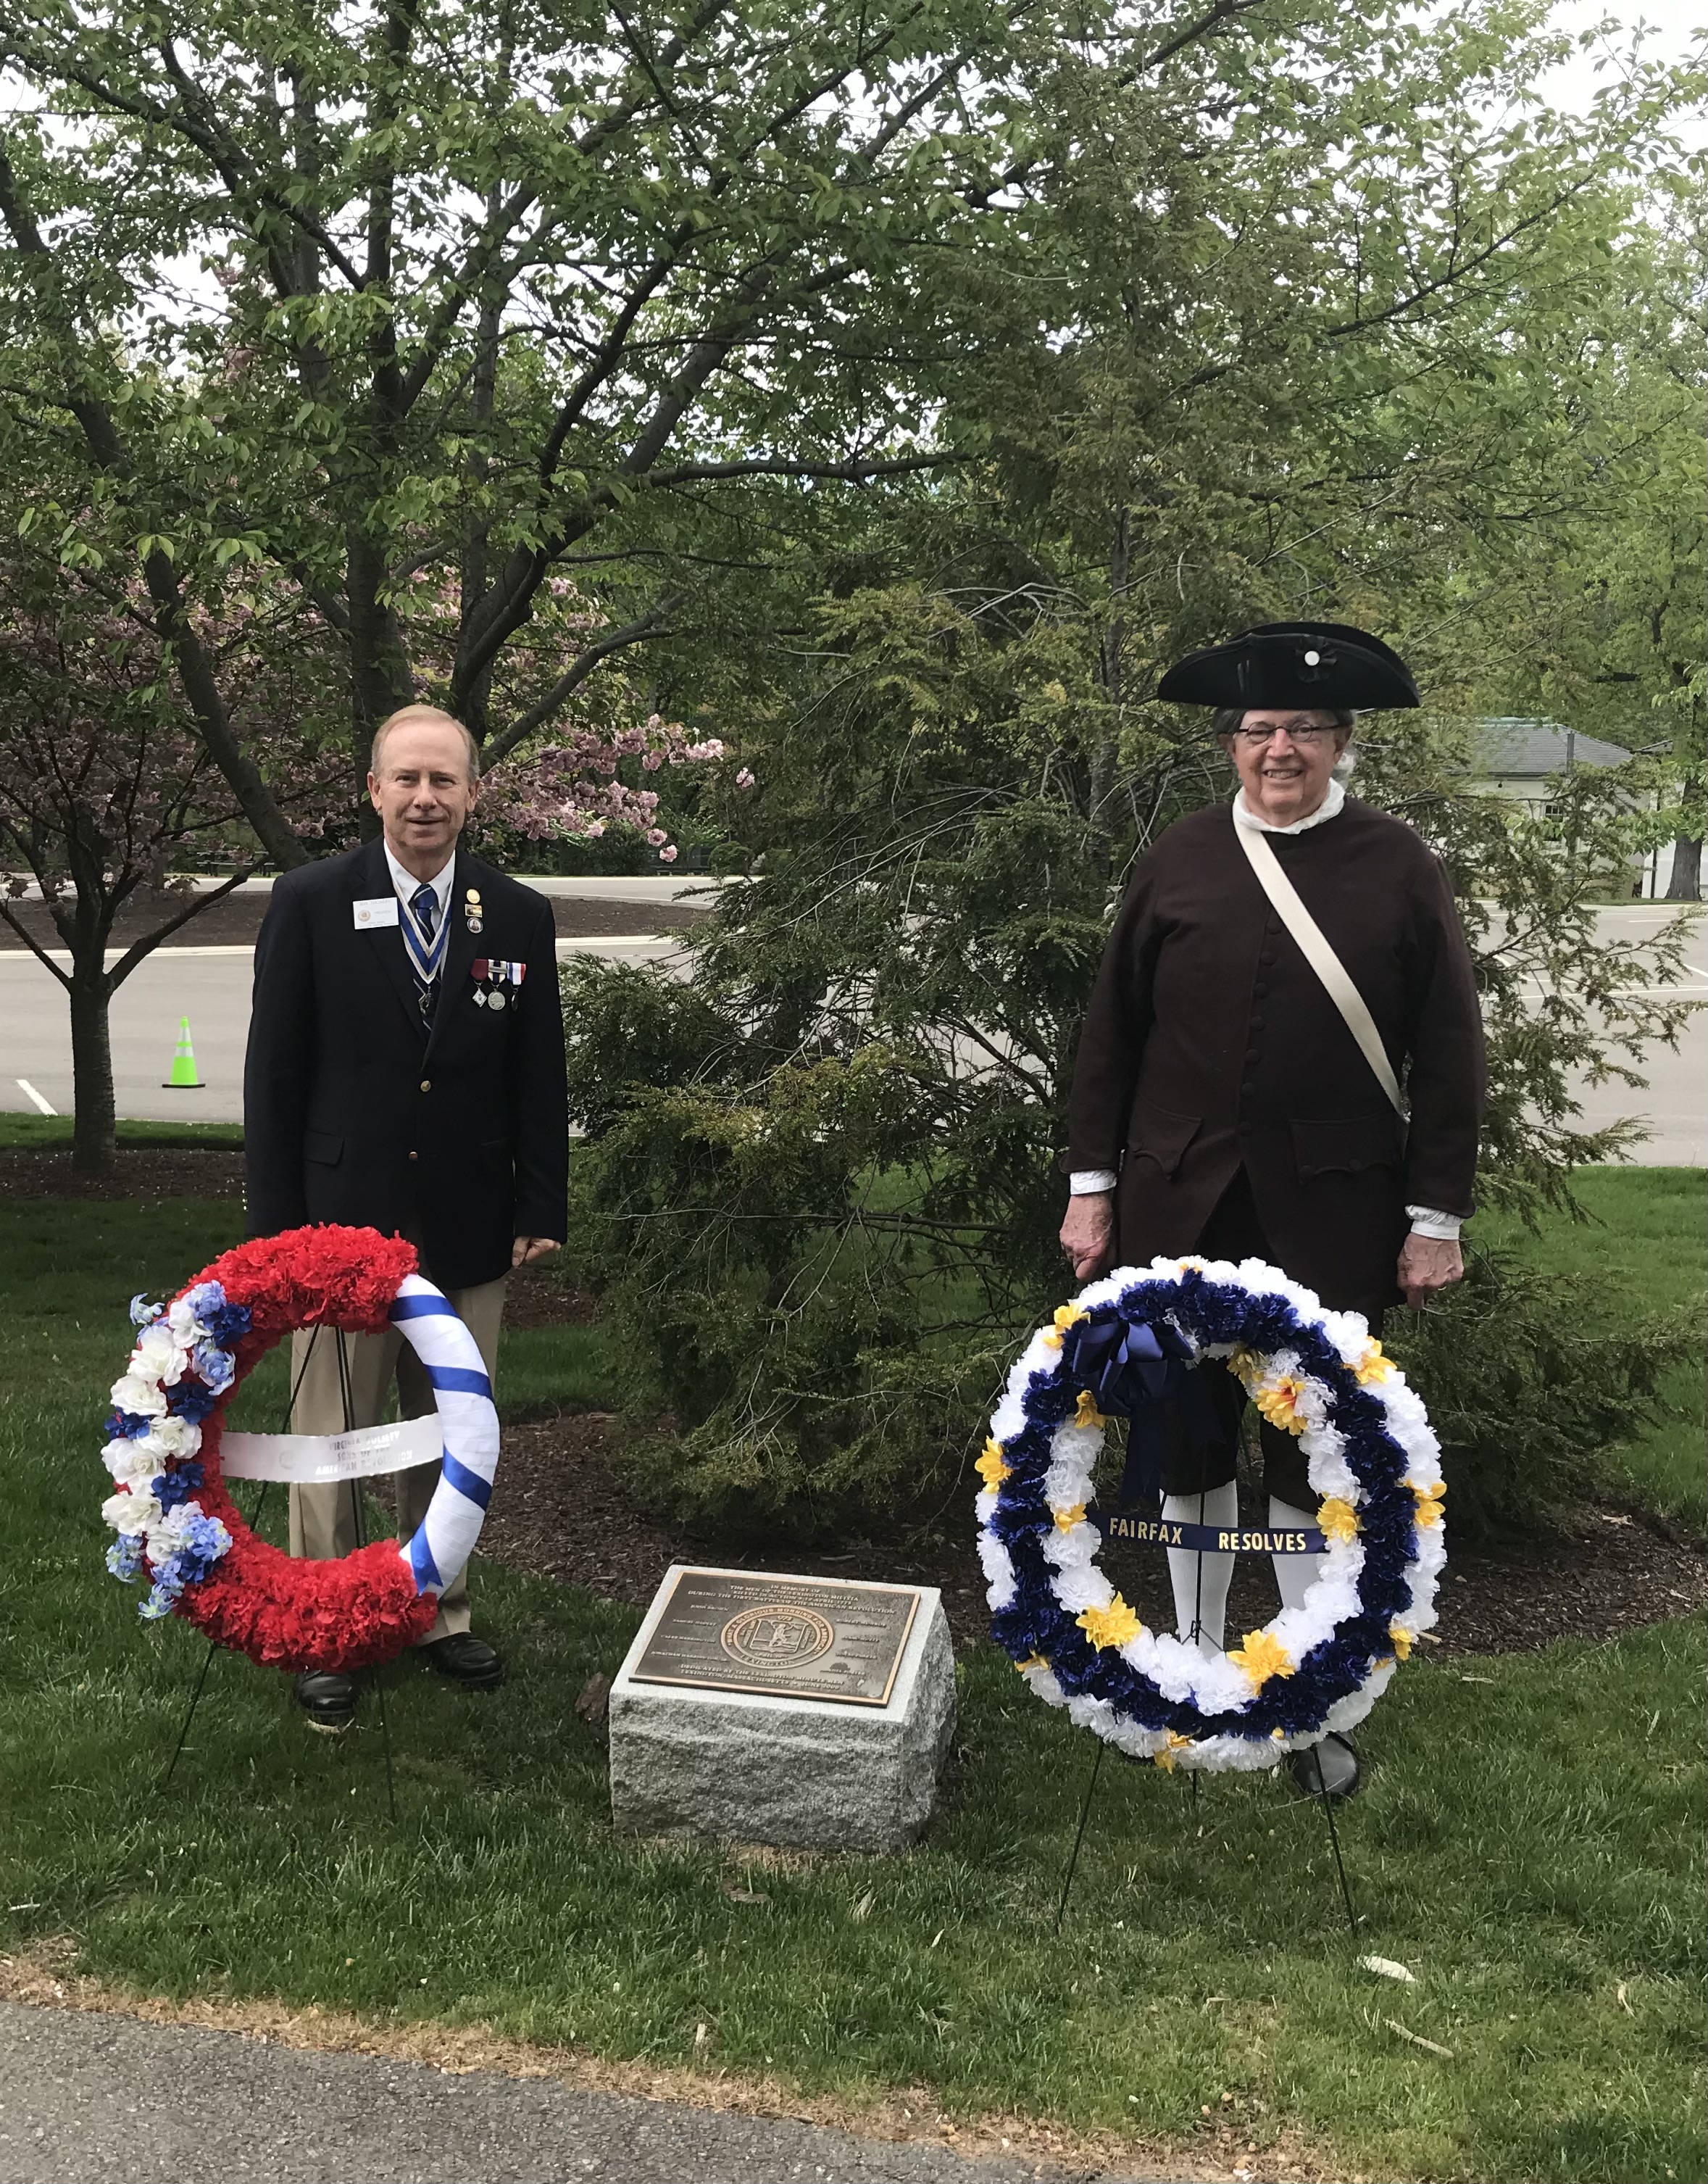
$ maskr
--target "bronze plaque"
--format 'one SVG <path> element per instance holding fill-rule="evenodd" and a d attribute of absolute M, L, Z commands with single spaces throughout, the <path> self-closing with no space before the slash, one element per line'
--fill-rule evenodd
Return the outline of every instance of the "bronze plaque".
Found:
<path fill-rule="evenodd" d="M 921 1597 L 916 1589 L 688 1569 L 679 1572 L 631 1679 L 639 1681 L 771 1694 L 857 1705 L 884 1707 L 889 1699 Z"/>

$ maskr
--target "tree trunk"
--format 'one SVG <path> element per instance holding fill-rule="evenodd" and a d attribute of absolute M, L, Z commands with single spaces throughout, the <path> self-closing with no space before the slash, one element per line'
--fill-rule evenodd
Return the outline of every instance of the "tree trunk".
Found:
<path fill-rule="evenodd" d="M 1703 839 L 1680 837 L 1675 840 L 1672 869 L 1666 900 L 1694 902 L 1701 900 L 1700 869 Z"/>
<path fill-rule="evenodd" d="M 98 963 L 92 977 L 75 966 L 70 994 L 74 1076 L 75 1115 L 72 1167 L 75 1173 L 110 1175 L 116 1165 L 115 1101 L 111 1057 L 109 1018 L 110 989 L 103 969 Z"/>

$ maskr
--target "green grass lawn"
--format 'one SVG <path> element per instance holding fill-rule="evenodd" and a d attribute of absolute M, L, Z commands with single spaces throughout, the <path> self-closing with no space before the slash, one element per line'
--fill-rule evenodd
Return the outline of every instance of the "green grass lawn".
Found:
<path fill-rule="evenodd" d="M 1534 1235 L 1516 1221 L 1490 1213 L 1477 1216 L 1470 1233 L 1477 1244 L 1505 1251 L 1545 1272 L 1592 1276 L 1599 1284 L 1606 1321 L 1611 1325 L 1676 1304 L 1702 1303 L 1707 1211 L 1703 1170 L 1676 1167 L 1606 1167 L 1581 1171 L 1574 1187 L 1588 1217 L 1581 1223 L 1552 1218 Z M 1701 1528 L 1705 1513 L 1705 1384 L 1700 1365 L 1678 1368 L 1664 1378 L 1661 1392 L 1672 1414 L 1614 1452 L 1638 1499 L 1670 1518 Z"/>
<path fill-rule="evenodd" d="M 117 1123 L 117 1139 L 121 1147 L 202 1145 L 225 1148 L 241 1148 L 243 1136 L 242 1124 L 189 1122 L 121 1121 Z M 70 1117 L 0 1112 L 0 1146 L 70 1146 L 73 1141 L 74 1119 Z"/>
<path fill-rule="evenodd" d="M 603 1747 L 572 1708 L 585 1676 L 616 1667 L 636 1617 L 483 1563 L 476 1571 L 482 1624 L 511 1656 L 514 1680 L 493 1698 L 465 1697 L 406 1662 L 385 1672 L 399 1815 L 388 1823 L 373 1709 L 346 1740 L 317 1739 L 292 1715 L 282 1678 L 222 1657 L 170 1797 L 153 1789 L 204 1649 L 184 1626 L 147 1629 L 103 1567 L 99 1415 L 127 1348 L 126 1298 L 175 1286 L 236 1234 L 231 1205 L 14 1201 L 0 1208 L 0 1366 L 8 1391 L 0 1460 L 14 1511 L 0 1590 L 8 1674 L 0 1713 L 0 1949 L 69 1933 L 88 1972 L 136 1991 L 338 2006 L 383 2020 L 471 2022 L 608 2056 L 749 2070 L 858 2103 L 917 2084 L 959 2112 L 1010 2109 L 1193 2145 L 1203 2105 L 1234 2115 L 1260 2147 L 1284 2130 L 1316 2148 L 1327 2173 L 1473 2179 L 1679 2180 L 1701 2176 L 1700 1624 L 1691 1619 L 1612 1644 L 1490 1661 L 1410 1663 L 1365 1733 L 1371 1782 L 1342 1825 L 1365 1933 L 1346 1936 L 1319 1815 L 1267 1780 L 1187 1784 L 1109 1759 L 1065 1930 L 1050 1923 L 1093 1746 L 1031 1698 L 992 1649 L 962 1667 L 960 1778 L 930 1840 L 915 1855 L 775 1871 L 704 1850 L 630 1845 L 609 1831 Z M 597 1342 L 555 1329 L 505 1350 L 506 1408 L 602 1385 Z M 1691 1274 L 1684 1244 L 1608 1229 L 1588 1263 Z M 1420 1983 L 1400 1987 L 1357 1969 L 1363 1948 L 1407 1963 Z M 1406 2042 L 1389 2020 L 1450 2051 L 1450 2060 Z"/>

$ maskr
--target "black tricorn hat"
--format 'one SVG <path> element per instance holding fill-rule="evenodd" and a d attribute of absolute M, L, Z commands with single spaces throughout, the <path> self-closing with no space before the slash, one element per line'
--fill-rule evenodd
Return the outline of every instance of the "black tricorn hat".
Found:
<path fill-rule="evenodd" d="M 1332 623 L 1288 622 L 1258 626 L 1220 645 L 1191 654 L 1166 671 L 1156 692 L 1160 699 L 1243 710 L 1291 708 L 1356 710 L 1416 708 L 1421 703 L 1411 673 L 1397 654 L 1380 639 L 1355 627 Z"/>

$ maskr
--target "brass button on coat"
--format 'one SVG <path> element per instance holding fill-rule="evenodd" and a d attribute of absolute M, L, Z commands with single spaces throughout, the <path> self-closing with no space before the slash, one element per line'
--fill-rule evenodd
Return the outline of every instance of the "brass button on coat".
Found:
<path fill-rule="evenodd" d="M 407 1157 L 409 1162 L 416 1162 L 419 1157 L 417 1151 L 412 1150 L 408 1153 Z"/>
<path fill-rule="evenodd" d="M 431 1089 L 431 1080 L 423 1079 L 420 1084 L 420 1090 L 423 1093 L 429 1093 Z"/>

